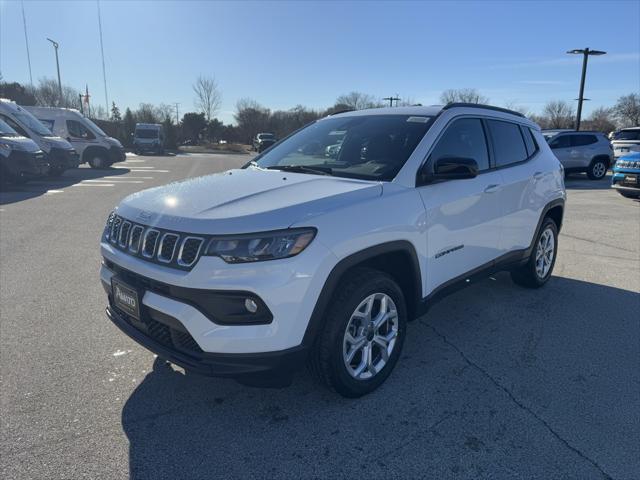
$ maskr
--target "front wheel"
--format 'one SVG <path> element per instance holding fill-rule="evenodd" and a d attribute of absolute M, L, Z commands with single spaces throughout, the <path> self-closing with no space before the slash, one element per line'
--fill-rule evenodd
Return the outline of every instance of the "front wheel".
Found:
<path fill-rule="evenodd" d="M 65 171 L 65 167 L 59 166 L 50 167 L 50 168 L 47 174 L 50 177 L 57 177 L 61 176 L 64 172 Z"/>
<path fill-rule="evenodd" d="M 592 162 L 587 171 L 587 175 L 589 179 L 594 180 L 599 180 L 605 177 L 607 170 L 607 163 L 603 160 L 597 159 Z"/>
<path fill-rule="evenodd" d="M 348 276 L 339 286 L 326 313 L 324 329 L 319 335 L 311 355 L 311 368 L 314 374 L 329 387 L 346 397 L 355 398 L 371 392 L 380 386 L 390 374 L 398 360 L 403 344 L 406 330 L 407 314 L 404 296 L 398 284 L 387 274 L 372 269 L 358 269 Z"/>
<path fill-rule="evenodd" d="M 530 288 L 538 288 L 544 285 L 548 281 L 551 276 L 557 255 L 558 241 L 558 231 L 555 223 L 551 218 L 546 217 L 543 222 L 529 259 L 526 264 L 512 271 L 511 274 L 512 280 L 519 285 Z"/>
<path fill-rule="evenodd" d="M 619 192 L 623 197 L 633 199 L 640 199 L 640 191 L 639 189 L 638 193 L 632 193 L 626 192 L 619 190 Z"/>
<path fill-rule="evenodd" d="M 103 155 L 99 154 L 95 154 L 90 157 L 88 161 L 88 162 L 91 168 L 96 169 L 102 169 L 107 168 L 112 165 L 111 164 Z"/>

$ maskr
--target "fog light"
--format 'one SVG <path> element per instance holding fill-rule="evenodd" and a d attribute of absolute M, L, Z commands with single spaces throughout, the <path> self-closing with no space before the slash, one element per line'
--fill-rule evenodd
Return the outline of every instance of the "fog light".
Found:
<path fill-rule="evenodd" d="M 258 306 L 256 302 L 253 299 L 247 298 L 244 303 L 246 310 L 251 313 L 256 313 Z"/>

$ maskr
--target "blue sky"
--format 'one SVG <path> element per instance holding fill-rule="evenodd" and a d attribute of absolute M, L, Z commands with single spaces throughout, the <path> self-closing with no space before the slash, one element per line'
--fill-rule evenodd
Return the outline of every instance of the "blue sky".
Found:
<path fill-rule="evenodd" d="M 355 89 L 381 97 L 396 94 L 424 104 L 438 103 L 441 91 L 450 88 L 476 88 L 498 106 L 511 102 L 538 112 L 549 99 L 574 100 L 578 93 L 581 58 L 564 54 L 568 49 L 588 47 L 608 51 L 606 56 L 590 58 L 586 90 L 586 113 L 601 105 L 612 105 L 621 94 L 640 91 L 640 1 L 594 1 L 412 2 L 327 2 L 323 3 L 281 2 L 114 2 L 102 0 L 101 5 L 109 97 L 121 107 L 136 107 L 140 102 L 163 103 L 180 102 L 180 113 L 195 109 L 191 85 L 199 74 L 216 76 L 224 98 L 219 118 L 229 123 L 237 99 L 248 96 L 273 109 L 288 109 L 299 103 L 318 109 L 332 105 L 337 96 Z M 97 2 L 24 1 L 34 82 L 41 77 L 55 77 L 55 59 L 47 36 L 59 41 L 62 82 L 83 90 L 88 83 L 93 102 L 105 104 L 97 23 Z M 0 70 L 5 81 L 29 82 L 29 77 L 20 0 L 1 0 L 0 5 Z"/>

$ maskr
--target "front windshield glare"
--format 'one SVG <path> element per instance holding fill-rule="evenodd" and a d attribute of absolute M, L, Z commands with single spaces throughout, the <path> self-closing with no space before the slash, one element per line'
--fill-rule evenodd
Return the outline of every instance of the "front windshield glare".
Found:
<path fill-rule="evenodd" d="M 91 120 L 85 117 L 86 122 L 90 125 L 91 128 L 94 132 L 95 133 L 100 136 L 107 137 L 107 134 Z"/>
<path fill-rule="evenodd" d="M 262 168 L 295 167 L 304 167 L 306 171 L 316 170 L 336 176 L 387 181 L 393 179 L 405 163 L 431 125 L 433 117 L 423 116 L 393 115 L 358 115 L 323 119 L 301 130 L 267 152 L 257 162 L 257 166 Z"/>
<path fill-rule="evenodd" d="M 45 137 L 50 137 L 54 135 L 49 130 L 37 119 L 32 115 L 28 113 L 23 111 L 15 114 L 19 121 L 30 130 L 39 135 Z"/>

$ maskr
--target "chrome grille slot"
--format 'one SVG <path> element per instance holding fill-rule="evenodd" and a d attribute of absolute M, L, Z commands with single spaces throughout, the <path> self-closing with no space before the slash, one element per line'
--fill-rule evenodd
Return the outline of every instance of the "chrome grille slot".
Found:
<path fill-rule="evenodd" d="M 179 238 L 179 236 L 175 234 L 171 233 L 165 233 L 162 237 L 158 250 L 158 260 L 164 263 L 169 263 L 172 261 Z"/>
<path fill-rule="evenodd" d="M 108 217 L 106 225 L 105 230 L 106 239 L 109 240 L 110 238 L 112 226 L 114 220 L 116 216 L 114 212 L 111 212 Z"/>
<path fill-rule="evenodd" d="M 128 244 L 128 240 L 129 234 L 131 227 L 132 223 L 128 221 L 124 221 L 121 226 L 120 230 L 119 239 L 118 243 L 120 247 L 124 247 Z"/>
<path fill-rule="evenodd" d="M 160 234 L 158 230 L 153 229 L 149 229 L 145 234 L 144 238 L 142 251 L 142 255 L 147 258 L 152 258 L 154 255 L 157 241 Z"/>
<path fill-rule="evenodd" d="M 181 245 L 179 250 L 177 262 L 180 266 L 187 267 L 191 267 L 195 263 L 198 258 L 204 239 L 199 237 L 185 237 Z"/>
<path fill-rule="evenodd" d="M 137 253 L 140 247 L 140 243 L 144 229 L 141 225 L 134 225 L 131 231 L 128 249 L 130 252 Z"/>

